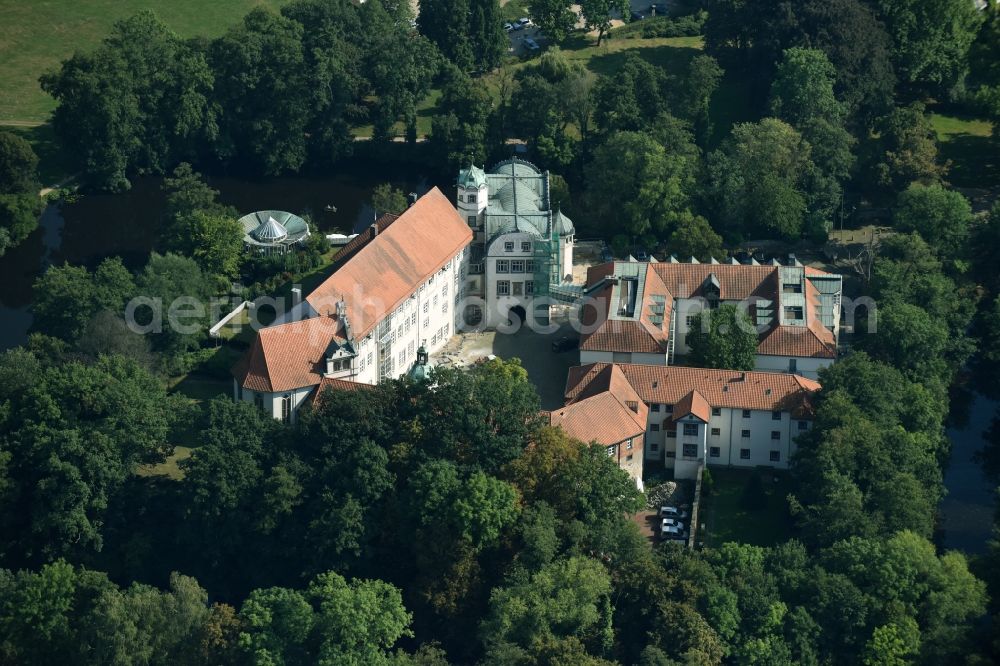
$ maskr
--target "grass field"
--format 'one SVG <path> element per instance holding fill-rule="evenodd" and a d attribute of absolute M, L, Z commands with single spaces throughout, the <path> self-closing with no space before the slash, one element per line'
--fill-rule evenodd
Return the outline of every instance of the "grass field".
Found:
<path fill-rule="evenodd" d="M 107 34 L 114 22 L 144 9 L 154 9 L 161 18 L 182 37 L 219 35 L 237 22 L 252 8 L 259 5 L 279 7 L 290 0 L 170 0 L 166 2 L 154 0 L 0 0 L 0 84 L 0 124 L 12 121 L 44 122 L 54 107 L 53 100 L 38 87 L 38 77 L 77 51 L 93 49 Z"/>
<path fill-rule="evenodd" d="M 713 493 L 704 498 L 701 522 L 707 524 L 703 539 L 708 547 L 717 547 L 726 542 L 733 541 L 755 545 L 768 546 L 787 540 L 791 535 L 791 526 L 787 508 L 786 497 L 790 489 L 787 475 L 766 470 L 762 471 L 766 501 L 762 509 L 752 510 L 747 508 L 746 488 L 753 471 L 735 469 L 715 468 L 710 471 L 714 481 Z"/>
<path fill-rule="evenodd" d="M 952 162 L 948 177 L 952 184 L 962 187 L 983 187 L 985 183 L 1000 182 L 1000 142 L 992 137 L 992 124 L 986 120 L 967 117 L 932 113 L 930 118 L 940 143 L 940 153 L 943 158 Z"/>

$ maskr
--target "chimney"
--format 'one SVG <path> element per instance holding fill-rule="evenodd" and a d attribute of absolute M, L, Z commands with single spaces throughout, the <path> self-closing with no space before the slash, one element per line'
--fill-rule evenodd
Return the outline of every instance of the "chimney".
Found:
<path fill-rule="evenodd" d="M 302 291 L 301 286 L 296 286 L 292 287 L 291 292 L 292 297 L 292 301 L 293 307 L 301 303 L 302 297 Z"/>
<path fill-rule="evenodd" d="M 739 376 L 739 377 L 738 381 L 743 382 L 746 380 L 746 372 L 741 372 Z"/>
<path fill-rule="evenodd" d="M 378 228 L 377 223 L 372 223 L 370 228 L 371 230 L 371 234 L 373 238 L 377 236 L 378 234 Z"/>

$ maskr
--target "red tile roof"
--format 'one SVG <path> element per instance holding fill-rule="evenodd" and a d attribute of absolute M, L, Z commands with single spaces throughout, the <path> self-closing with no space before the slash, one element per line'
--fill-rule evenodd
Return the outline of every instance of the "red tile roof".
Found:
<path fill-rule="evenodd" d="M 705 423 L 709 422 L 711 414 L 711 407 L 705 397 L 698 390 L 692 390 L 677 402 L 674 408 L 672 420 L 677 420 L 692 415 L 700 419 Z"/>
<path fill-rule="evenodd" d="M 703 397 L 711 407 L 773 411 L 789 411 L 796 415 L 810 415 L 813 407 L 813 395 L 822 388 L 819 383 L 794 374 L 753 371 L 745 372 L 671 366 L 628 364 L 613 364 L 644 403 L 678 404 L 693 390 Z M 594 363 L 569 369 L 565 396 L 568 403 L 581 396 L 594 395 L 608 385 L 609 369 L 612 364 Z"/>
<path fill-rule="evenodd" d="M 585 442 L 595 441 L 605 446 L 618 443 L 630 438 L 643 437 L 645 432 L 648 408 L 621 373 L 614 366 L 608 366 L 599 382 L 600 389 L 595 386 L 593 391 L 559 409 L 546 413 L 552 426 L 561 426 L 570 436 Z"/>
<path fill-rule="evenodd" d="M 321 402 L 324 391 L 327 389 L 338 391 L 361 391 L 374 388 L 374 386 L 369 384 L 341 379 L 336 379 L 323 377 L 312 397 L 312 402 L 314 405 Z"/>
<path fill-rule="evenodd" d="M 374 232 L 371 226 L 367 227 L 342 247 L 335 257 L 332 267 L 334 271 L 345 263 L 379 234 L 386 230 L 391 224 L 397 220 L 401 216 L 391 213 L 385 213 L 373 222 L 378 232 Z"/>
<path fill-rule="evenodd" d="M 391 312 L 417 288 L 437 272 L 472 240 L 472 231 L 440 189 L 435 188 L 420 199 L 367 243 L 306 298 L 312 308 L 322 314 L 336 312 L 337 301 L 344 300 L 354 336 L 363 337 L 387 314 Z"/>
<path fill-rule="evenodd" d="M 319 384 L 325 371 L 325 354 L 333 341 L 345 342 L 343 327 L 335 317 L 316 317 L 309 319 L 268 327 L 260 330 L 250 349 L 233 367 L 232 372 L 242 387 L 254 391 L 274 393 Z"/>
<path fill-rule="evenodd" d="M 614 291 L 621 288 L 619 283 L 607 282 L 596 291 L 589 294 L 593 304 L 583 308 L 581 319 L 585 331 L 581 336 L 580 348 L 585 351 L 613 351 L 626 349 L 631 352 L 665 353 L 667 349 L 672 298 L 655 271 L 646 270 L 642 293 L 642 302 L 637 304 L 637 316 L 633 319 L 611 318 L 610 308 Z M 661 315 L 653 311 L 657 301 L 653 296 L 661 296 L 664 309 L 661 322 L 654 321 L 652 317 Z M 598 281 L 613 271 L 614 264 L 605 264 L 602 268 L 610 270 L 604 273 L 600 270 L 588 272 L 588 276 L 599 276 Z"/>

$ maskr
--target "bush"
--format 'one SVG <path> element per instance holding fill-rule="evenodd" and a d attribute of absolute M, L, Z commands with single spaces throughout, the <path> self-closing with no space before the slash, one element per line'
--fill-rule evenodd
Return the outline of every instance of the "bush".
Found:
<path fill-rule="evenodd" d="M 705 468 L 702 475 L 702 494 L 706 496 L 712 494 L 714 487 L 714 479 L 709 469 Z"/>
<path fill-rule="evenodd" d="M 696 36 L 702 34 L 703 28 L 707 15 L 703 10 L 694 14 L 674 18 L 669 16 L 653 17 L 631 23 L 611 31 L 609 37 L 619 39 L 638 39 L 667 38 L 689 36 Z"/>

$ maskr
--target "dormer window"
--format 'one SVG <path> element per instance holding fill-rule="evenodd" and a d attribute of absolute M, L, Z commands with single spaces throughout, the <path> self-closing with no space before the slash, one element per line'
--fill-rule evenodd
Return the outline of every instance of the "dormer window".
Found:
<path fill-rule="evenodd" d="M 467 195 L 467 202 L 470 203 L 477 203 L 478 199 L 477 193 L 474 192 Z"/>

